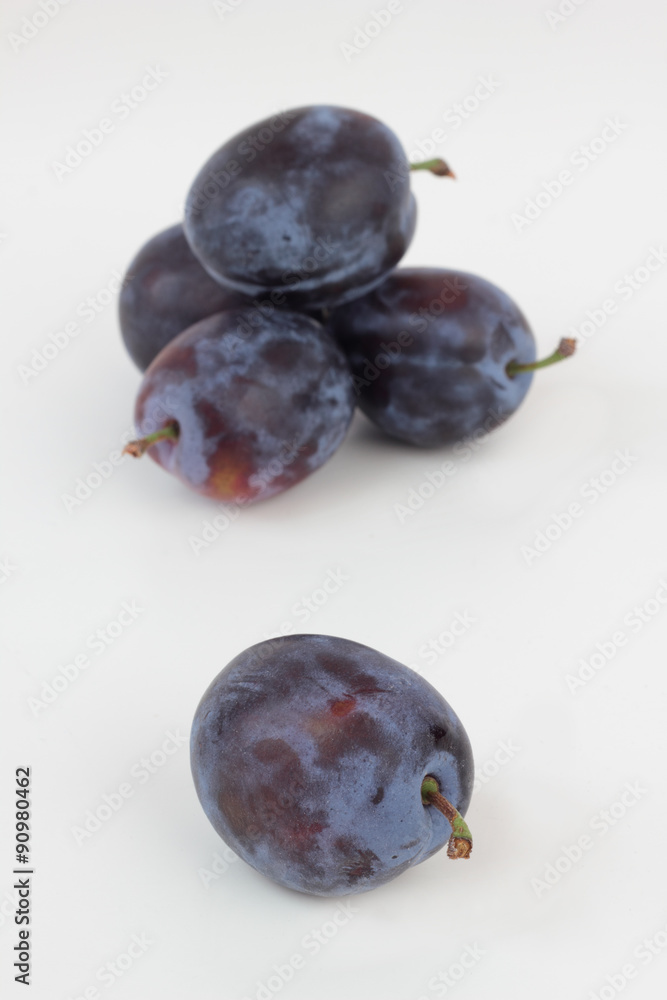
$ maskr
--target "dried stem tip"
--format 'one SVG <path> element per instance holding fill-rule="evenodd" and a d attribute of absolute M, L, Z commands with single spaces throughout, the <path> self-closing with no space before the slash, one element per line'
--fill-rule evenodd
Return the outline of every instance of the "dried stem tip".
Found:
<path fill-rule="evenodd" d="M 456 175 L 446 162 L 440 158 L 431 159 L 431 160 L 410 164 L 410 171 L 422 170 L 426 170 L 437 176 L 444 177 L 450 177 L 456 180 Z"/>
<path fill-rule="evenodd" d="M 469 858 L 473 848 L 472 836 L 467 825 L 458 810 L 440 793 L 438 784 L 435 778 L 428 776 L 422 782 L 421 790 L 422 802 L 426 805 L 432 805 L 444 815 L 450 824 L 452 831 L 447 848 L 447 856 L 452 859 L 463 858 Z"/>
<path fill-rule="evenodd" d="M 575 353 L 576 345 L 576 339 L 562 338 L 556 350 L 549 357 L 531 363 L 521 364 L 515 361 L 510 362 L 506 367 L 507 374 L 512 377 L 521 372 L 531 372 L 546 367 L 563 360 L 571 356 Z"/>
<path fill-rule="evenodd" d="M 141 439 L 134 440 L 128 443 L 123 450 L 123 454 L 128 454 L 135 458 L 141 457 L 146 451 L 150 447 L 159 440 L 168 439 L 177 439 L 179 435 L 179 428 L 176 422 L 172 421 L 159 430 Z"/>

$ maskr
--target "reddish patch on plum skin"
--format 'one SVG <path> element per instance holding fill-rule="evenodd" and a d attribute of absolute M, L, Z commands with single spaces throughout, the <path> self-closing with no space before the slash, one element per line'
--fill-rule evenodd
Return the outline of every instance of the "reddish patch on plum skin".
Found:
<path fill-rule="evenodd" d="M 209 476 L 204 484 L 197 488 L 199 492 L 213 499 L 237 503 L 241 506 L 256 499 L 263 499 L 299 482 L 308 475 L 309 470 L 303 467 L 300 461 L 293 463 L 283 472 L 272 476 L 268 470 L 257 467 L 253 460 L 251 446 L 248 442 L 230 437 L 224 444 L 219 444 L 217 450 L 209 460 Z"/>
<path fill-rule="evenodd" d="M 217 407 L 209 400 L 200 397 L 196 404 L 195 409 L 203 427 L 205 436 L 209 438 L 219 437 L 228 432 L 228 427 L 223 416 Z"/>
<path fill-rule="evenodd" d="M 230 776 L 229 787 L 219 799 L 219 805 L 229 818 L 232 829 L 250 852 L 254 852 L 255 842 L 270 841 L 278 852 L 296 866 L 308 868 L 318 848 L 318 835 L 327 828 L 325 813 L 320 809 L 310 809 L 309 778 L 297 753 L 284 739 L 264 738 L 252 744 L 252 755 L 257 761 L 256 781 L 249 785 L 236 787 L 236 776 Z"/>
<path fill-rule="evenodd" d="M 208 478 L 199 491 L 210 498 L 226 501 L 238 501 L 244 498 L 250 498 L 257 490 L 253 491 L 249 484 L 249 480 L 254 471 L 248 468 L 246 461 L 233 453 L 218 450 L 212 458 Z"/>
<path fill-rule="evenodd" d="M 330 713 L 336 717 L 343 717 L 349 714 L 353 710 L 356 705 L 356 699 L 349 695 L 345 695 L 343 699 L 335 701 L 330 705 Z"/>
<path fill-rule="evenodd" d="M 328 770 L 333 767 L 348 754 L 353 752 L 366 751 L 377 757 L 389 772 L 400 765 L 400 755 L 394 748 L 390 737 L 384 730 L 382 723 L 367 713 L 358 710 L 339 717 L 339 721 L 320 732 L 317 742 L 317 754 L 316 765 Z"/>
<path fill-rule="evenodd" d="M 185 377 L 194 377 L 199 373 L 195 351 L 186 338 L 181 335 L 167 345 L 153 360 L 146 371 L 144 378 L 150 376 L 164 368 L 171 373 L 177 371 Z"/>
<path fill-rule="evenodd" d="M 403 294 L 401 302 L 409 312 L 417 314 L 423 303 L 420 297 L 423 294 L 439 303 L 438 309 L 448 312 L 455 312 L 463 309 L 467 306 L 469 298 L 469 290 L 463 283 L 458 275 L 435 270 L 427 276 L 426 280 L 420 276 L 422 270 L 406 268 L 393 278 L 398 287 L 402 288 Z M 379 291 L 375 293 L 379 298 Z"/>
<path fill-rule="evenodd" d="M 310 843 L 315 836 L 327 828 L 323 822 L 306 822 L 302 820 L 297 820 L 291 824 L 290 828 L 286 831 L 292 846 L 301 849 L 312 845 Z"/>

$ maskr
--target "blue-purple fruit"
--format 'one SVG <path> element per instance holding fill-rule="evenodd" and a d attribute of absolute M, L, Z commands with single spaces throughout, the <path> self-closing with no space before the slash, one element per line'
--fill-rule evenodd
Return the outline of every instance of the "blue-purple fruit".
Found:
<path fill-rule="evenodd" d="M 196 788 L 205 813 L 222 839 L 249 864 L 281 885 L 318 896 L 357 893 L 379 886 L 448 845 L 449 857 L 467 857 L 472 843 L 462 818 L 468 806 L 473 786 L 473 761 L 470 743 L 460 720 L 442 696 L 418 674 L 385 655 L 351 640 L 321 635 L 295 635 L 260 643 L 239 654 L 212 682 L 197 708 L 191 735 L 191 763 Z M 449 806 L 453 824 L 432 804 L 438 796 Z"/>

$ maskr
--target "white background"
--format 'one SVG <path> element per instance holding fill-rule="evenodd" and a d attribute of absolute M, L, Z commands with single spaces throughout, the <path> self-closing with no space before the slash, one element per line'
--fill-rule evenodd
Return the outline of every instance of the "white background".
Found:
<path fill-rule="evenodd" d="M 0 275 L 4 291 L 2 448 L 6 455 L 0 596 L 4 620 L 0 876 L 0 980 L 11 996 L 27 995 L 12 979 L 13 774 L 20 764 L 33 768 L 33 998 L 254 998 L 526 998 L 656 998 L 667 979 L 667 954 L 644 951 L 643 939 L 665 946 L 665 633 L 667 564 L 665 518 L 666 264 L 649 273 L 641 265 L 665 239 L 665 6 L 657 0 L 587 0 L 550 25 L 554 2 L 409 0 L 368 46 L 343 52 L 379 3 L 241 0 L 218 13 L 207 0 L 71 0 L 17 52 L 10 42 L 39 5 L 4 0 L 1 33 L 4 86 Z M 246 510 L 197 555 L 190 542 L 219 511 L 148 461 L 125 460 L 78 505 L 66 500 L 127 438 L 139 378 L 120 341 L 114 301 L 87 322 L 80 303 L 103 292 L 147 238 L 178 219 L 188 185 L 208 155 L 236 131 L 280 109 L 325 101 L 360 108 L 388 122 L 410 152 L 442 128 L 438 149 L 459 175 L 456 183 L 418 174 L 419 227 L 405 264 L 455 267 L 481 274 L 513 294 L 533 325 L 542 356 L 610 299 L 615 310 L 600 327 L 588 324 L 576 358 L 538 375 L 519 414 L 456 464 L 456 474 L 409 516 L 396 511 L 452 453 L 416 451 L 379 438 L 361 416 L 332 462 L 293 491 Z M 455 707 L 470 734 L 481 779 L 468 814 L 476 849 L 468 864 L 448 862 L 444 852 L 379 890 L 352 899 L 354 911 L 329 939 L 339 902 L 288 893 L 237 861 L 204 886 L 222 846 L 193 794 L 186 745 L 165 759 L 159 752 L 168 732 L 187 736 L 196 703 L 214 675 L 239 651 L 282 627 L 347 636 L 418 667 Z M 115 123 L 101 146 L 59 180 L 52 165 L 105 116 Z M 125 782 L 133 793 L 95 834 L 78 844 L 73 831 Z M 142 612 L 101 655 L 87 645 L 88 637 L 116 620 L 123 602 L 135 602 Z M 150 68 L 167 76 L 124 120 L 110 109 Z M 566 680 L 621 629 L 628 642 L 577 688 Z M 31 704 L 77 655 L 88 652 L 89 664 L 47 707 Z M 422 647 L 447 630 L 458 611 L 475 619 L 464 635 L 429 664 Z M 320 587 L 330 570 L 350 578 L 306 621 L 298 604 Z M 523 226 L 517 216 L 564 169 L 573 182 Z M 78 334 L 39 370 L 24 372 L 56 332 L 75 321 Z M 97 971 L 126 951 L 134 934 L 151 942 L 121 978 Z M 621 123 L 620 134 L 583 170 L 579 150 L 600 136 L 609 117 Z M 631 457 L 603 494 L 589 482 L 611 468 L 619 449 Z M 287 984 L 261 988 L 297 952 L 306 962 Z M 582 514 L 559 533 L 552 520 L 575 502 Z M 455 986 L 459 961 L 468 945 L 479 957 Z M 473 99 L 481 76 L 496 82 L 486 101 Z M 583 837 L 588 848 L 574 864 L 563 853 Z M 540 555 L 529 552 L 548 525 L 551 541 Z M 144 781 L 140 759 L 166 762 Z M 328 942 L 314 953 L 312 930 Z M 646 622 L 628 624 L 644 604 Z M 467 100 L 467 119 L 450 110 Z"/>

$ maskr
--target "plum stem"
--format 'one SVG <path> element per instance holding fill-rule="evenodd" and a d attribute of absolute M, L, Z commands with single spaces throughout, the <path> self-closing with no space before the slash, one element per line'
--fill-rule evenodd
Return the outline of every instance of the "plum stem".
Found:
<path fill-rule="evenodd" d="M 549 356 L 539 361 L 525 364 L 521 364 L 515 361 L 509 362 L 505 369 L 509 377 L 513 377 L 517 374 L 523 372 L 531 372 L 554 364 L 571 356 L 575 353 L 576 345 L 576 340 L 568 338 L 562 338 L 556 350 Z"/>
<path fill-rule="evenodd" d="M 410 171 L 422 170 L 426 170 L 437 176 L 445 177 L 447 176 L 456 179 L 456 175 L 442 158 L 435 158 L 430 160 L 410 164 Z"/>
<path fill-rule="evenodd" d="M 176 421 L 171 421 L 159 430 L 140 439 L 130 441 L 123 450 L 123 454 L 128 454 L 136 458 L 141 457 L 146 451 L 150 447 L 158 441 L 165 439 L 178 439 L 179 435 L 179 428 Z"/>
<path fill-rule="evenodd" d="M 423 805 L 432 805 L 444 815 L 450 824 L 452 831 L 447 848 L 447 857 L 454 859 L 461 858 L 468 859 L 471 853 L 473 845 L 471 833 L 463 818 L 456 808 L 441 794 L 437 780 L 431 776 L 426 776 L 422 782 L 421 791 Z"/>

